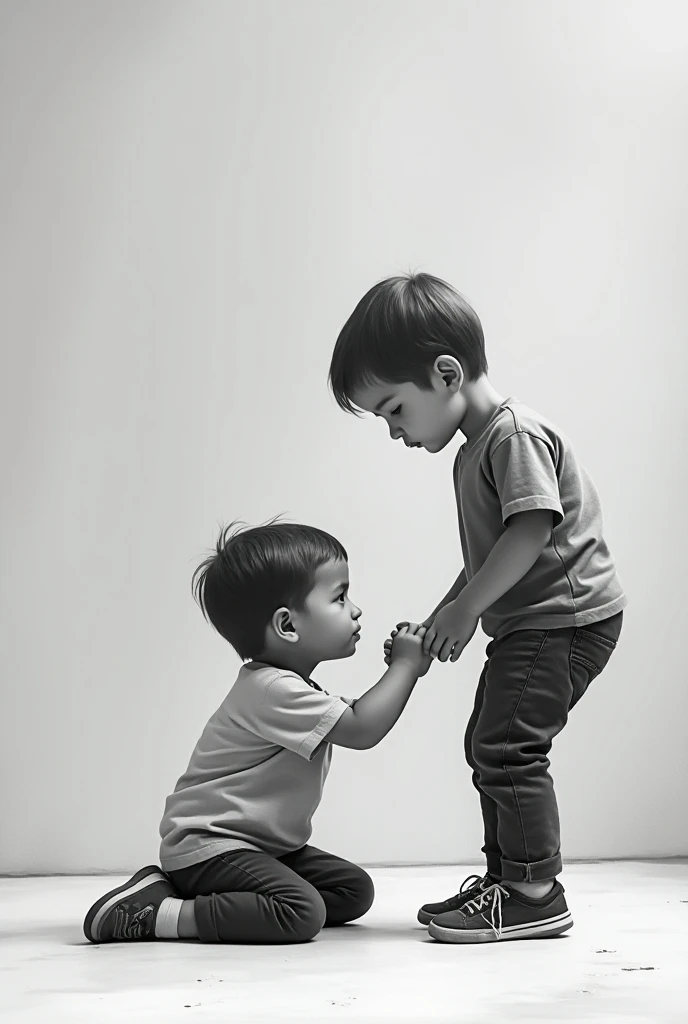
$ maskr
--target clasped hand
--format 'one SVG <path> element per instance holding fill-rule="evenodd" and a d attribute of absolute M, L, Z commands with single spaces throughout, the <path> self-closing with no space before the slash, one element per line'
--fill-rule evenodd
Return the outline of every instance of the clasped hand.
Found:
<path fill-rule="evenodd" d="M 389 654 L 393 639 L 401 628 L 408 626 L 410 631 L 414 632 L 421 626 L 426 628 L 423 644 L 424 653 L 443 662 L 449 660 L 456 662 L 476 631 L 480 618 L 457 598 L 446 605 L 433 618 L 429 618 L 419 624 L 404 621 L 397 624 L 390 637 L 384 644 L 385 662 L 389 665 Z"/>

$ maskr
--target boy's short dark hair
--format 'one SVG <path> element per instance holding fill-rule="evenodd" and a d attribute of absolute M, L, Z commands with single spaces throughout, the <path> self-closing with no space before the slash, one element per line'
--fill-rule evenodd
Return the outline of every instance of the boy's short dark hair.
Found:
<path fill-rule="evenodd" d="M 266 525 L 250 528 L 233 522 L 221 530 L 214 553 L 197 568 L 192 578 L 192 591 L 206 618 L 233 647 L 243 661 L 259 657 L 264 647 L 266 629 L 276 609 L 283 606 L 301 610 L 314 585 L 316 569 L 329 561 L 348 560 L 347 554 L 341 543 L 329 534 L 314 527 L 272 521 Z"/>
<path fill-rule="evenodd" d="M 372 287 L 360 301 L 339 334 L 331 360 L 329 382 L 338 405 L 348 412 L 358 412 L 350 398 L 359 386 L 380 382 L 389 383 L 411 382 L 424 389 L 430 389 L 430 369 L 438 355 L 452 354 L 459 360 L 468 379 L 473 381 L 488 371 L 482 326 L 476 312 L 453 287 L 440 279 L 424 273 L 391 277 Z"/>

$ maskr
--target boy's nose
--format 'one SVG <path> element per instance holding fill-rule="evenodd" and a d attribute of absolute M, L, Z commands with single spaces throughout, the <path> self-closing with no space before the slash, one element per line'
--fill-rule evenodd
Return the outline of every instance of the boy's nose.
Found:
<path fill-rule="evenodd" d="M 394 427 L 390 424 L 389 428 L 390 432 L 390 435 L 393 440 L 396 440 L 402 437 L 402 432 L 400 428 Z"/>

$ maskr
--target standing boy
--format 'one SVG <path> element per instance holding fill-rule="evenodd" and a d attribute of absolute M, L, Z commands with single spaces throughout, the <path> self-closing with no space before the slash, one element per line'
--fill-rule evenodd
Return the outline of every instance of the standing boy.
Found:
<path fill-rule="evenodd" d="M 573 923 L 558 876 L 562 868 L 558 810 L 548 763 L 552 740 L 565 726 L 569 712 L 606 665 L 618 642 L 626 600 L 604 537 L 599 494 L 565 436 L 545 418 L 513 398 L 504 399 L 489 382 L 482 327 L 476 313 L 450 285 L 425 273 L 388 279 L 372 288 L 360 301 L 339 335 L 330 366 L 330 383 L 338 404 L 348 412 L 367 411 L 386 420 L 391 438 L 433 453 L 442 451 L 460 429 L 466 439 L 454 462 L 453 475 L 464 567 L 453 585 L 425 622 L 424 650 L 442 661 L 456 661 L 479 624 L 491 639 L 465 738 L 465 752 L 480 799 L 484 824 L 486 875 L 467 879 L 460 893 L 441 903 L 424 905 L 417 916 L 437 940 L 460 943 L 552 936 L 567 930 Z"/>

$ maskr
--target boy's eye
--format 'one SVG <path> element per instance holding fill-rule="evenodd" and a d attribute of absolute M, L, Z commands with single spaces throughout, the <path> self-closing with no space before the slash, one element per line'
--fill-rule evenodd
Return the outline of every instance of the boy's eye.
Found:
<path fill-rule="evenodd" d="M 338 599 L 339 600 L 343 602 L 346 596 L 346 592 L 343 591 L 339 596 Z"/>
<path fill-rule="evenodd" d="M 390 415 L 393 416 L 399 415 L 401 411 L 402 406 L 400 405 L 390 411 Z"/>

